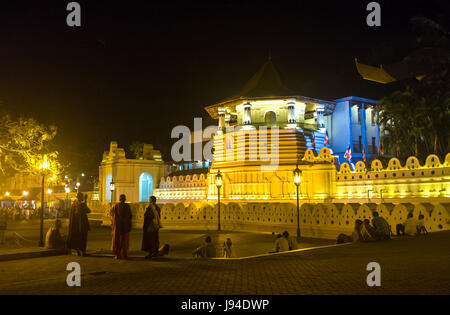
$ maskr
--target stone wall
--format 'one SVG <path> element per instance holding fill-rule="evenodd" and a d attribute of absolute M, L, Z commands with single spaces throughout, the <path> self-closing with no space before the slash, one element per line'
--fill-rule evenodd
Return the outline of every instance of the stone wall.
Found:
<path fill-rule="evenodd" d="M 450 203 L 421 203 L 417 204 L 407 203 L 392 204 L 386 203 L 377 204 L 373 203 L 302 203 L 300 209 L 300 226 L 302 236 L 307 237 L 334 239 L 340 233 L 351 233 L 356 219 L 367 219 L 371 220 L 373 211 L 378 211 L 381 216 L 387 219 L 394 232 L 396 224 L 403 223 L 410 211 L 417 218 L 419 214 L 425 214 L 426 230 L 433 232 L 450 229 Z M 231 202 L 220 204 L 221 219 L 222 230 L 244 231 L 280 232 L 287 230 L 292 234 L 296 234 L 297 222 L 297 214 L 296 203 L 279 203 L 267 202 L 244 203 Z M 190 203 L 172 203 L 160 204 L 163 227 L 171 228 L 217 230 L 218 209 L 217 203 L 209 202 L 192 202 Z M 141 228 L 147 203 L 130 203 L 133 214 L 133 227 Z M 103 225 L 109 225 L 109 206 L 103 209 Z M 101 213 L 101 211 L 94 211 L 93 215 Z"/>

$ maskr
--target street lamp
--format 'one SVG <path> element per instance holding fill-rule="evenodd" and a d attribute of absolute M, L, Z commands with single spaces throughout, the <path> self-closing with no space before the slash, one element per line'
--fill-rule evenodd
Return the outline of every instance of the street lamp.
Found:
<path fill-rule="evenodd" d="M 298 162 L 296 168 L 293 172 L 294 176 L 294 183 L 296 186 L 297 207 L 297 238 L 300 239 L 300 235 L 299 212 L 299 187 L 301 183 L 301 177 L 302 173 L 300 169 L 298 167 Z"/>
<path fill-rule="evenodd" d="M 77 182 L 76 185 L 77 189 L 77 193 L 79 191 L 80 183 L 81 182 Z"/>
<path fill-rule="evenodd" d="M 112 179 L 110 184 L 111 198 L 111 203 L 115 202 L 114 201 L 114 198 L 115 184 L 113 180 Z"/>
<path fill-rule="evenodd" d="M 10 195 L 9 191 L 8 193 L 7 191 L 5 194 L 6 197 L 9 197 Z"/>
<path fill-rule="evenodd" d="M 221 229 L 220 222 L 220 189 L 222 185 L 222 174 L 221 176 L 220 171 L 219 169 L 218 173 L 215 178 L 216 182 L 216 184 L 218 191 L 218 231 L 222 230 Z"/>
<path fill-rule="evenodd" d="M 40 239 L 38 245 L 40 247 L 44 247 L 44 195 L 45 197 L 44 189 L 46 172 L 48 171 L 49 167 L 46 154 L 44 155 L 42 163 L 39 166 L 39 171 L 40 171 L 42 175 L 42 179 L 41 200 L 40 221 Z"/>

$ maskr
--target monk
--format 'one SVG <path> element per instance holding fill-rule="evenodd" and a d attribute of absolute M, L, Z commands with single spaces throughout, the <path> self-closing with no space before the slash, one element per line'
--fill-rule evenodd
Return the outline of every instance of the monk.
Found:
<path fill-rule="evenodd" d="M 85 197 L 80 191 L 77 195 L 77 200 L 72 204 L 69 215 L 69 221 L 67 241 L 67 247 L 69 250 L 76 249 L 78 256 L 86 256 L 87 239 L 87 235 L 90 228 L 88 219 L 87 214 L 91 212 L 86 204 L 87 194 Z"/>
<path fill-rule="evenodd" d="M 129 239 L 132 224 L 131 220 L 132 216 L 131 209 L 129 204 L 125 203 L 126 197 L 123 193 L 120 197 L 120 203 L 115 205 L 111 210 L 110 215 L 111 213 L 112 238 L 112 242 L 111 249 L 116 259 L 125 259 L 128 257 Z"/>
<path fill-rule="evenodd" d="M 147 259 L 151 259 L 159 256 L 159 230 L 162 226 L 160 216 L 161 210 L 156 204 L 156 197 L 151 196 L 150 201 L 150 205 L 148 206 L 144 215 L 143 234 L 142 247 L 141 249 L 149 253 L 145 258 Z"/>

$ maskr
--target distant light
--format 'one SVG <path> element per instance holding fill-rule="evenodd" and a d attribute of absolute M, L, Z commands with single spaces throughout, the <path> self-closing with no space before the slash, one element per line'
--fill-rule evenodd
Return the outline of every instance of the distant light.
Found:
<path fill-rule="evenodd" d="M 70 188 L 69 187 L 65 187 L 65 191 L 66 193 L 70 193 Z"/>
<path fill-rule="evenodd" d="M 66 174 L 64 178 L 67 179 L 68 177 Z"/>
<path fill-rule="evenodd" d="M 83 173 L 80 175 L 83 177 L 86 175 Z"/>
<path fill-rule="evenodd" d="M 76 185 L 78 188 L 80 186 L 80 182 L 77 182 Z"/>
<path fill-rule="evenodd" d="M 49 194 L 53 193 L 52 192 L 52 189 L 48 189 L 47 192 Z"/>
<path fill-rule="evenodd" d="M 11 193 L 7 192 L 5 193 L 6 197 L 9 197 L 11 195 L 9 194 Z"/>
<path fill-rule="evenodd" d="M 23 196 L 27 196 L 28 194 L 28 192 L 24 190 L 23 192 Z"/>

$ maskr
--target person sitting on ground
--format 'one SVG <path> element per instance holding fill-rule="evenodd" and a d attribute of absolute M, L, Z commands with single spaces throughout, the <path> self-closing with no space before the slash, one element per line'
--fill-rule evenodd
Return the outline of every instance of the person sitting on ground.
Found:
<path fill-rule="evenodd" d="M 360 231 L 361 241 L 364 242 L 369 242 L 377 240 L 375 238 L 376 231 L 375 228 L 370 225 L 370 221 L 367 219 L 365 219 L 361 225 Z"/>
<path fill-rule="evenodd" d="M 62 224 L 60 220 L 56 220 L 54 226 L 50 227 L 46 235 L 45 242 L 45 247 L 48 249 L 65 249 L 66 245 L 66 241 L 64 237 L 62 235 L 61 237 L 60 229 L 62 225 Z"/>
<path fill-rule="evenodd" d="M 355 222 L 354 230 L 352 233 L 352 235 L 347 235 L 342 233 L 338 235 L 337 240 L 337 244 L 349 243 L 351 242 L 355 243 L 359 241 L 361 241 L 361 231 L 360 233 L 362 223 L 364 223 L 360 220 L 358 218 Z"/>
<path fill-rule="evenodd" d="M 391 235 L 391 228 L 387 221 L 383 218 L 379 216 L 378 212 L 374 211 L 373 214 L 372 224 L 375 230 L 375 240 L 380 241 L 385 240 L 389 240 Z"/>
<path fill-rule="evenodd" d="M 419 235 L 424 234 L 428 234 L 427 229 L 426 229 L 424 220 L 425 218 L 423 214 L 420 214 L 418 218 L 417 230 L 417 234 Z"/>
<path fill-rule="evenodd" d="M 289 243 L 287 238 L 280 234 L 278 234 L 275 243 L 275 252 L 278 252 L 289 251 Z"/>
<path fill-rule="evenodd" d="M 413 217 L 413 213 L 411 212 L 409 213 L 408 213 L 406 221 L 402 224 L 397 224 L 396 227 L 396 231 L 398 236 L 403 235 L 413 235 L 417 234 L 417 232 L 418 220 Z"/>
<path fill-rule="evenodd" d="M 216 249 L 214 245 L 212 244 L 212 240 L 210 236 L 206 236 L 204 245 L 196 249 L 193 253 L 193 255 L 196 257 L 207 258 L 212 258 L 216 257 Z"/>
<path fill-rule="evenodd" d="M 223 257 L 228 258 L 234 257 L 233 256 L 232 242 L 230 238 L 227 238 L 226 242 L 223 243 Z"/>
<path fill-rule="evenodd" d="M 283 233 L 283 237 L 287 239 L 289 248 L 289 250 L 295 250 L 299 248 L 296 237 L 292 236 L 289 235 L 288 231 L 284 231 Z"/>

